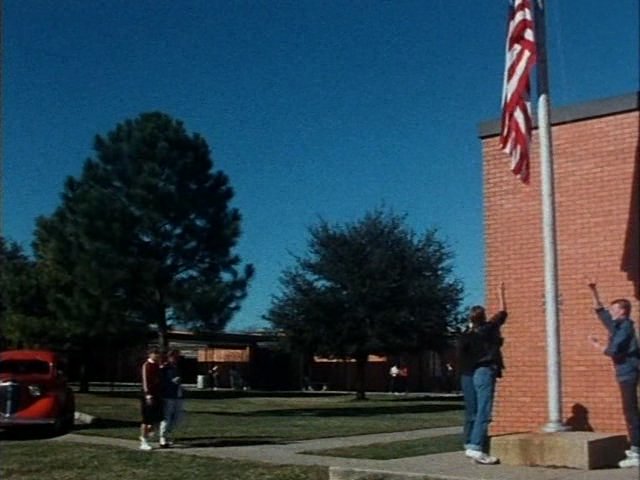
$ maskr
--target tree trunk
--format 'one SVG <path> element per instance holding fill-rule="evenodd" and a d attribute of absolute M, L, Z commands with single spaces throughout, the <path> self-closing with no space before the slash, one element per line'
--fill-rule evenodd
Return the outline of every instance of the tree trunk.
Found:
<path fill-rule="evenodd" d="M 365 374 L 367 362 L 368 354 L 358 354 L 356 357 L 356 377 L 355 381 L 356 391 L 356 400 L 366 400 L 365 385 Z"/>
<path fill-rule="evenodd" d="M 83 362 L 80 367 L 80 375 L 79 392 L 82 393 L 89 393 L 89 383 L 88 376 L 86 370 L 86 362 L 83 361 Z"/>
<path fill-rule="evenodd" d="M 164 328 L 159 326 L 158 329 L 158 341 L 159 347 L 162 351 L 167 352 L 168 350 L 169 343 L 168 338 L 168 330 L 165 325 L 165 327 Z"/>
<path fill-rule="evenodd" d="M 79 393 L 89 393 L 90 387 L 89 383 L 90 357 L 88 348 L 87 344 L 87 340 L 85 340 L 81 351 L 80 368 L 80 374 Z"/>
<path fill-rule="evenodd" d="M 156 317 L 156 323 L 158 331 L 158 339 L 159 347 L 163 352 L 168 352 L 169 343 L 168 334 L 168 329 L 166 315 L 166 311 L 164 303 L 160 302 L 160 305 L 158 305 L 158 309 Z"/>

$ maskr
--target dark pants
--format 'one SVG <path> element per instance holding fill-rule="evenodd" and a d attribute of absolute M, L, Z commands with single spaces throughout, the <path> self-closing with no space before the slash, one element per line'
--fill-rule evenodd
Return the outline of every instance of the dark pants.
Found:
<path fill-rule="evenodd" d="M 390 379 L 390 392 L 392 393 L 396 393 L 397 389 L 397 377 L 395 376 L 391 376 Z"/>
<path fill-rule="evenodd" d="M 141 398 L 141 406 L 142 424 L 149 425 L 153 425 L 157 424 L 161 422 L 163 418 L 163 407 L 161 399 L 158 397 L 153 397 L 151 402 L 147 402 L 145 398 Z"/>
<path fill-rule="evenodd" d="M 637 393 L 638 377 L 637 374 L 635 377 L 626 381 L 620 381 L 619 383 L 622 401 L 622 405 L 630 443 L 632 447 L 640 448 L 640 418 L 638 412 L 638 397 Z"/>

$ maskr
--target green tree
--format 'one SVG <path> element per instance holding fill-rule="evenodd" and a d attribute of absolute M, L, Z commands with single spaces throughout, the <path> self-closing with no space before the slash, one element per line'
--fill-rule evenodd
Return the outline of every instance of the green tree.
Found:
<path fill-rule="evenodd" d="M 97 135 L 94 146 L 95 156 L 86 160 L 80 178 L 68 177 L 62 196 L 62 203 L 52 215 L 37 220 L 35 253 L 45 266 L 55 292 L 54 308 L 72 321 L 78 330 L 90 336 L 141 324 L 155 328 L 161 346 L 167 347 L 167 331 L 174 325 L 212 330 L 222 329 L 240 307 L 254 269 L 248 264 L 239 272 L 241 259 L 232 252 L 240 235 L 241 218 L 238 210 L 229 206 L 234 195 L 227 176 L 221 171 L 214 171 L 209 149 L 204 139 L 197 134 L 189 135 L 181 122 L 155 111 L 121 123 L 104 137 Z"/>
<path fill-rule="evenodd" d="M 102 309 L 88 309 L 86 303 L 77 302 L 77 297 L 66 298 L 62 274 L 53 275 L 46 263 L 29 258 L 17 244 L 0 239 L 0 326 L 0 348 L 11 347 L 51 348 L 79 354 L 74 356 L 80 360 L 80 379 L 82 391 L 88 391 L 88 367 L 92 356 L 108 353 L 110 346 L 126 347 L 143 338 L 148 331 L 135 324 L 118 322 L 116 315 L 109 315 L 109 322 L 100 320 L 106 317 L 105 301 L 101 302 Z M 84 288 L 90 289 L 87 283 Z"/>
<path fill-rule="evenodd" d="M 460 282 L 452 277 L 451 252 L 433 229 L 418 237 L 405 223 L 405 217 L 377 209 L 357 222 L 344 225 L 330 225 L 325 220 L 310 228 L 310 240 L 306 256 L 296 258 L 294 266 L 286 270 L 281 277 L 281 289 L 266 316 L 274 327 L 287 333 L 292 343 L 305 350 L 325 355 L 355 358 L 357 367 L 356 396 L 361 399 L 365 397 L 364 386 L 367 357 L 371 354 L 385 354 L 440 347 L 448 338 L 447 324 L 454 319 L 461 300 L 462 288 Z"/>
<path fill-rule="evenodd" d="M 38 264 L 27 256 L 19 245 L 0 237 L 0 324 L 3 328 L 0 334 L 2 346 L 23 347 L 47 347 L 59 344 L 64 336 L 62 327 L 56 322 L 52 313 L 48 307 L 46 286 L 42 280 Z"/>
<path fill-rule="evenodd" d="M 105 248 L 104 257 L 98 262 L 95 257 L 96 251 L 82 241 L 81 233 L 69 216 L 70 211 L 60 208 L 51 219 L 39 219 L 35 244 L 41 281 L 46 286 L 47 304 L 55 316 L 56 324 L 64 331 L 63 340 L 57 344 L 66 350 L 73 351 L 79 367 L 80 392 L 89 392 L 89 381 L 92 375 L 93 359 L 106 356 L 115 345 L 121 350 L 131 346 L 144 347 L 149 339 L 149 329 L 145 322 L 129 309 L 126 290 L 127 270 L 121 270 L 117 263 L 109 264 L 113 257 Z"/>

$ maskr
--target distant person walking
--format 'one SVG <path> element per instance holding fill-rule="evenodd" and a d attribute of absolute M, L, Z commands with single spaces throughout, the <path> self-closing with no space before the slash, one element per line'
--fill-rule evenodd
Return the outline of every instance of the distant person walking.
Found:
<path fill-rule="evenodd" d="M 640 354 L 634 324 L 630 317 L 631 305 L 628 299 L 615 299 L 606 309 L 601 301 L 595 280 L 590 282 L 588 284 L 594 303 L 595 313 L 607 330 L 608 334 L 608 340 L 605 346 L 596 336 L 590 335 L 589 339 L 594 347 L 612 359 L 614 365 L 616 378 L 620 390 L 624 415 L 630 443 L 630 449 L 626 451 L 626 458 L 620 461 L 618 465 L 623 468 L 640 466 L 640 419 L 638 413 L 638 394 L 637 396 L 639 358 Z"/>
<path fill-rule="evenodd" d="M 184 409 L 183 402 L 183 393 L 182 380 L 178 365 L 180 357 L 180 350 L 173 350 L 168 353 L 167 361 L 161 368 L 162 392 L 163 418 L 160 424 L 160 435 L 159 442 L 161 447 L 168 448 L 173 444 L 172 435 L 176 427 L 182 419 Z"/>
<path fill-rule="evenodd" d="M 483 306 L 473 306 L 470 312 L 468 329 L 460 337 L 458 347 L 458 357 L 465 408 L 464 439 L 465 455 L 479 464 L 487 465 L 499 463 L 499 459 L 486 453 L 488 434 L 488 426 L 491 421 L 496 379 L 501 377 L 504 366 L 501 351 L 503 341 L 500 330 L 507 318 L 504 283 L 501 283 L 499 289 L 499 311 L 488 320 Z"/>
<path fill-rule="evenodd" d="M 397 365 L 398 364 L 393 364 L 389 371 L 390 383 L 390 392 L 394 394 L 398 392 L 398 383 L 399 379 L 398 378 L 400 371 Z"/>
<path fill-rule="evenodd" d="M 455 371 L 451 363 L 447 362 L 445 365 L 445 391 L 449 393 L 455 389 Z"/>
<path fill-rule="evenodd" d="M 236 365 L 232 365 L 229 371 L 229 378 L 230 388 L 234 390 L 239 390 L 243 388 L 243 381 L 240 373 Z"/>
<path fill-rule="evenodd" d="M 398 374 L 397 380 L 399 380 L 398 391 L 404 393 L 408 393 L 408 383 L 409 371 L 407 366 L 403 364 L 399 369 Z"/>
<path fill-rule="evenodd" d="M 214 364 L 213 364 L 209 371 L 210 379 L 210 388 L 214 390 L 217 390 L 219 382 L 219 369 L 218 365 Z"/>
<path fill-rule="evenodd" d="M 141 382 L 142 388 L 141 411 L 142 421 L 140 429 L 140 449 L 147 451 L 153 449 L 149 443 L 149 438 L 155 431 L 158 425 L 162 420 L 161 382 L 160 371 L 160 352 L 156 347 L 149 351 L 147 359 L 142 366 L 141 371 Z"/>

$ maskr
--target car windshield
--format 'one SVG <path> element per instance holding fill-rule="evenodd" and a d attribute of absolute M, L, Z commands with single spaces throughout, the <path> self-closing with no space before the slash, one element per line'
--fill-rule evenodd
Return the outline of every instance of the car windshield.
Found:
<path fill-rule="evenodd" d="M 0 362 L 0 373 L 23 374 L 48 374 L 50 366 L 47 362 L 40 360 L 5 360 Z"/>

